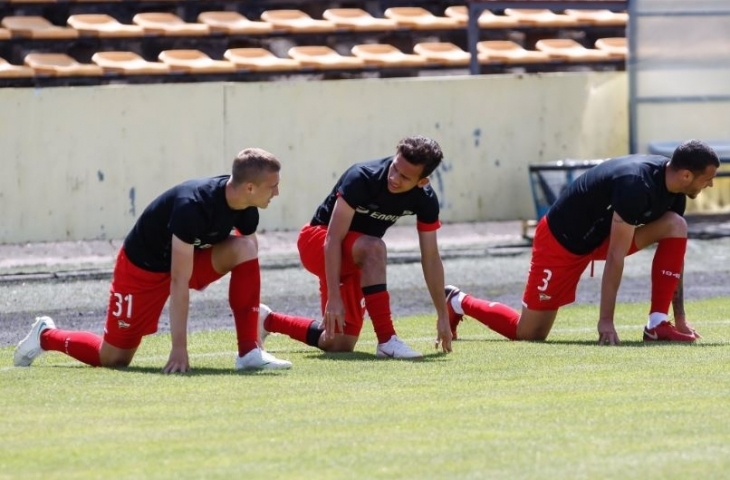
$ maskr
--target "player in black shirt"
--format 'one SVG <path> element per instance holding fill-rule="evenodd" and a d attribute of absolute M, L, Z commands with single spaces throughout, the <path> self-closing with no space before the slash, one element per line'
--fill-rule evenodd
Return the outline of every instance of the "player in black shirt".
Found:
<path fill-rule="evenodd" d="M 188 372 L 187 329 L 190 288 L 201 290 L 230 271 L 229 302 L 233 313 L 238 343 L 237 369 L 287 369 L 292 363 L 274 357 L 258 345 L 260 278 L 256 232 L 259 220 L 258 208 L 266 208 L 273 197 L 278 195 L 280 162 L 270 153 L 255 147 L 241 151 L 232 163 L 232 174 L 184 182 L 164 192 L 145 209 L 126 238 L 117 258 L 111 288 L 104 339 L 92 333 L 59 330 L 50 317 L 39 317 L 27 337 L 19 343 L 14 360 L 17 366 L 28 366 L 45 350 L 59 351 L 91 366 L 120 367 L 129 366 L 143 336 L 157 332 L 160 315 L 168 298 L 172 347 L 164 373 Z M 233 235 L 234 227 L 240 235 Z"/>
<path fill-rule="evenodd" d="M 438 200 L 427 178 L 442 161 L 443 153 L 435 141 L 421 136 L 402 138 L 393 157 L 352 165 L 340 178 L 329 195 L 317 209 L 309 225 L 304 226 L 297 241 L 301 260 L 305 267 L 319 278 L 323 324 L 312 319 L 272 313 L 266 317 L 259 331 L 282 333 L 309 345 L 331 352 L 353 351 L 362 327 L 365 310 L 369 313 L 378 341 L 376 354 L 381 357 L 404 358 L 421 358 L 421 354 L 413 350 L 397 337 L 391 316 L 390 302 L 386 284 L 386 245 L 382 238 L 387 229 L 403 216 L 416 215 L 424 278 L 437 313 L 437 343 L 446 352 L 451 351 L 451 334 L 445 300 L 443 296 L 444 272 L 438 248 L 436 231 L 440 226 Z"/>
<path fill-rule="evenodd" d="M 686 319 L 683 303 L 682 275 L 687 239 L 687 225 L 683 216 L 687 197 L 694 199 L 704 188 L 711 187 L 720 163 L 717 154 L 703 142 L 693 140 L 681 144 L 669 159 L 663 156 L 631 155 L 608 160 L 594 167 L 579 177 L 563 192 L 538 224 L 533 243 L 532 260 L 524 295 L 522 315 L 503 304 L 477 299 L 452 286 L 446 288 L 451 324 L 454 331 L 463 314 L 473 317 L 504 336 L 516 340 L 544 340 L 550 332 L 559 308 L 574 301 L 577 284 L 588 264 L 595 260 L 605 260 L 602 282 L 598 329 L 600 344 L 610 345 L 619 344 L 619 339 L 614 326 L 614 311 L 625 257 L 652 244 L 657 244 L 651 271 L 652 286 L 649 316 L 643 337 L 645 341 L 694 341 L 698 336 Z M 673 306 L 675 324 L 668 322 L 669 303 Z"/>

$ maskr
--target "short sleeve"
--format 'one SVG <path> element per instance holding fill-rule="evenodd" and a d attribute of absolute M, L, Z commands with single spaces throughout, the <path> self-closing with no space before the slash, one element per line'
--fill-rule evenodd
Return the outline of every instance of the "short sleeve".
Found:
<path fill-rule="evenodd" d="M 625 176 L 617 179 L 613 189 L 612 202 L 614 211 L 626 222 L 632 225 L 636 226 L 644 223 L 643 213 L 650 209 L 651 195 L 649 188 L 640 177 L 634 176 Z"/>
<path fill-rule="evenodd" d="M 259 210 L 255 207 L 250 207 L 238 213 L 234 226 L 243 235 L 250 235 L 255 233 L 257 229 L 259 221 Z"/>
<path fill-rule="evenodd" d="M 200 207 L 190 199 L 186 198 L 178 198 L 173 206 L 169 226 L 170 232 L 184 242 L 190 244 L 194 244 L 197 234 L 197 226 L 203 224 L 205 220 L 204 215 Z"/>

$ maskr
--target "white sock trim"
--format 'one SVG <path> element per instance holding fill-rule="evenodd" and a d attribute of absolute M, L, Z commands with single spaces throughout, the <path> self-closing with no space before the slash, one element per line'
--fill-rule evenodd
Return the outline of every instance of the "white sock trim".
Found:
<path fill-rule="evenodd" d="M 455 313 L 462 315 L 464 315 L 464 312 L 461 303 L 465 297 L 466 293 L 460 292 L 459 293 L 451 298 L 451 305 Z"/>
<path fill-rule="evenodd" d="M 656 312 L 652 312 L 654 313 L 650 313 L 647 324 L 647 329 L 651 329 L 655 328 L 661 323 L 668 320 L 668 315 L 664 313 Z"/>

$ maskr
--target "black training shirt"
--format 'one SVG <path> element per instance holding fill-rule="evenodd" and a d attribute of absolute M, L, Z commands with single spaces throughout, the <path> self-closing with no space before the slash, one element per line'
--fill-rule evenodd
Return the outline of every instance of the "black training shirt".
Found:
<path fill-rule="evenodd" d="M 252 207 L 241 210 L 233 210 L 228 206 L 225 196 L 225 186 L 230 174 L 214 177 L 187 181 L 164 192 L 149 204 L 125 239 L 124 248 L 128 258 L 135 265 L 146 270 L 156 272 L 169 272 L 171 267 L 171 246 L 173 234 L 186 243 L 193 244 L 196 249 L 207 248 L 228 238 L 234 226 L 242 235 L 250 235 L 256 231 L 259 219 L 258 208 Z"/>
<path fill-rule="evenodd" d="M 346 170 L 325 200 L 317 209 L 310 225 L 328 225 L 337 197 L 341 196 L 355 211 L 349 230 L 381 238 L 388 228 L 394 224 L 401 216 L 416 215 L 418 229 L 422 231 L 434 230 L 440 228 L 438 198 L 429 184 L 422 188 L 417 187 L 407 192 L 394 194 L 388 190 L 388 173 L 393 157 L 355 164 Z"/>
<path fill-rule="evenodd" d="M 665 156 L 645 155 L 629 155 L 608 160 L 592 168 L 574 180 L 558 198 L 548 211 L 547 222 L 551 231 L 560 244 L 573 253 L 580 255 L 586 254 L 597 248 L 610 234 L 611 222 L 614 211 L 627 223 L 638 226 L 657 220 L 669 209 L 683 216 L 686 204 L 686 195 L 671 193 L 667 190 L 665 178 L 668 160 Z"/>

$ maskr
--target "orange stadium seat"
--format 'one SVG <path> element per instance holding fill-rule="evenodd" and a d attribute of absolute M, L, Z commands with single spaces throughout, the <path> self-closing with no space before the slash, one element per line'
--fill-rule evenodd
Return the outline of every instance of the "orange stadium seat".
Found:
<path fill-rule="evenodd" d="M 517 18 L 504 15 L 497 15 L 489 10 L 483 10 L 478 19 L 478 26 L 481 28 L 504 28 L 515 27 L 519 25 L 519 21 Z M 457 20 L 460 26 L 466 26 L 468 22 L 468 10 L 466 6 L 451 6 L 446 8 L 445 13 L 446 16 Z"/>
<path fill-rule="evenodd" d="M 623 37 L 608 37 L 596 39 L 595 46 L 598 50 L 607 52 L 613 58 L 626 58 L 628 54 L 627 38 Z"/>
<path fill-rule="evenodd" d="M 267 22 L 257 21 L 252 21 L 245 16 L 235 11 L 209 11 L 198 14 L 198 22 L 208 26 L 211 32 L 218 32 L 233 35 L 243 35 L 269 33 L 274 30 L 273 25 Z"/>
<path fill-rule="evenodd" d="M 7 16 L 2 19 L 1 23 L 3 27 L 11 31 L 13 36 L 37 39 L 70 39 L 79 37 L 79 32 L 69 27 L 61 27 L 54 25 L 44 17 L 40 16 Z"/>
<path fill-rule="evenodd" d="M 471 58 L 470 54 L 451 42 L 422 42 L 414 45 L 414 52 L 423 57 L 430 63 L 436 63 L 444 65 L 457 66 L 464 66 L 469 64 Z"/>
<path fill-rule="evenodd" d="M 536 42 L 536 49 L 545 52 L 552 58 L 570 62 L 579 62 L 604 61 L 609 59 L 609 54 L 605 51 L 594 49 L 588 49 L 576 41 L 571 39 L 541 39 Z"/>
<path fill-rule="evenodd" d="M 25 65 L 30 67 L 38 74 L 63 77 L 68 76 L 98 76 L 103 74 L 103 69 L 97 65 L 89 64 L 82 64 L 78 62 L 73 58 L 63 53 L 30 53 L 25 56 L 24 61 Z"/>
<path fill-rule="evenodd" d="M 365 62 L 361 58 L 344 56 L 327 46 L 295 46 L 288 49 L 288 55 L 292 58 L 297 60 L 304 66 L 320 69 L 337 69 L 360 68 L 364 66 Z"/>
<path fill-rule="evenodd" d="M 114 73 L 120 73 L 126 75 L 135 75 L 164 74 L 169 73 L 170 69 L 167 65 L 157 62 L 149 62 L 134 52 L 128 51 L 107 51 L 95 53 L 92 57 L 92 61 L 97 65 L 103 68 L 105 72 Z"/>
<path fill-rule="evenodd" d="M 253 47 L 248 48 L 237 48 L 225 50 L 224 58 L 235 65 L 238 69 L 249 69 L 255 71 L 267 71 L 265 72 L 296 70 L 300 68 L 300 61 L 290 58 L 281 58 L 276 56 L 271 52 L 263 48 Z"/>
<path fill-rule="evenodd" d="M 214 60 L 202 51 L 193 49 L 179 49 L 177 50 L 166 50 L 161 52 L 158 56 L 159 60 L 170 67 L 173 71 L 183 71 L 187 73 L 200 74 L 230 73 L 236 70 L 235 65 L 227 60 Z"/>
<path fill-rule="evenodd" d="M 376 18 L 364 10 L 357 8 L 330 8 L 323 11 L 323 18 L 334 23 L 336 27 L 341 28 L 358 31 L 373 31 L 392 30 L 398 27 L 397 22 L 391 19 L 385 18 Z"/>
<path fill-rule="evenodd" d="M 548 28 L 553 28 L 577 26 L 579 21 L 575 18 L 564 14 L 558 14 L 548 9 L 520 9 L 508 8 L 504 11 L 505 15 L 513 17 L 517 19 L 521 25 Z"/>
<path fill-rule="evenodd" d="M 510 40 L 485 40 L 477 43 L 477 50 L 480 62 L 489 62 L 496 61 L 506 63 L 541 63 L 550 61 L 550 57 L 546 52 L 527 50 L 517 43 Z"/>
<path fill-rule="evenodd" d="M 427 61 L 423 56 L 412 54 L 407 54 L 392 45 L 386 44 L 360 44 L 352 47 L 351 51 L 354 56 L 362 59 L 366 64 L 375 65 L 382 67 L 409 67 L 426 65 Z"/>
<path fill-rule="evenodd" d="M 10 39 L 12 35 L 10 31 L 6 29 L 2 28 L 0 28 L 0 39 Z"/>
<path fill-rule="evenodd" d="M 210 30 L 209 26 L 201 23 L 187 23 L 175 14 L 159 12 L 136 13 L 133 18 L 133 23 L 143 28 L 145 33 L 161 34 L 167 36 L 205 36 L 209 34 Z"/>
<path fill-rule="evenodd" d="M 304 12 L 300 10 L 292 9 L 286 9 L 282 10 L 269 10 L 262 12 L 261 19 L 273 25 L 275 28 L 285 30 L 294 33 L 303 33 L 332 32 L 337 29 L 336 25 L 331 21 L 319 19 L 314 19 Z"/>
<path fill-rule="evenodd" d="M 392 7 L 386 9 L 384 13 L 385 17 L 396 21 L 399 26 L 417 29 L 454 29 L 460 27 L 459 20 L 449 17 L 438 17 L 422 7 Z"/>
<path fill-rule="evenodd" d="M 0 78 L 15 78 L 32 77 L 34 73 L 33 69 L 25 66 L 12 65 L 4 59 L 0 57 Z"/>
<path fill-rule="evenodd" d="M 126 25 L 122 24 L 112 17 L 106 14 L 76 14 L 69 16 L 67 24 L 83 35 L 102 37 L 138 37 L 144 34 L 143 28 L 137 25 Z"/>
<path fill-rule="evenodd" d="M 566 9 L 565 14 L 576 19 L 581 24 L 600 26 L 626 26 L 628 22 L 628 14 L 625 12 L 615 12 L 605 9 L 588 10 L 578 9 Z"/>

